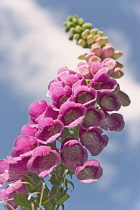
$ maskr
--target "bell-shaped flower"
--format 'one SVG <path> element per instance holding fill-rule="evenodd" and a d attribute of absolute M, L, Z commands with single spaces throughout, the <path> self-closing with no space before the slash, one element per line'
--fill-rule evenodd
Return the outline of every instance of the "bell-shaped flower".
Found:
<path fill-rule="evenodd" d="M 75 91 L 78 87 L 85 86 L 87 85 L 85 79 L 80 79 L 82 80 L 79 80 L 75 83 L 74 83 L 72 87 L 72 91 Z"/>
<path fill-rule="evenodd" d="M 25 180 L 19 180 L 15 182 L 10 184 L 7 188 L 6 186 L 6 189 L 1 189 L 0 192 L 0 200 L 1 198 L 4 202 L 4 207 L 8 210 L 16 209 L 17 207 L 16 203 L 15 205 L 13 198 L 14 200 L 14 195 L 18 193 L 28 193 L 26 188 L 25 184 L 21 183 Z"/>
<path fill-rule="evenodd" d="M 97 128 L 90 128 L 86 130 L 85 129 L 81 129 L 80 132 L 80 141 L 82 145 L 86 147 L 86 149 L 88 149 L 90 151 L 91 155 L 95 156 L 99 154 L 104 148 L 107 144 L 109 139 L 106 135 L 102 135 L 103 131 L 101 129 Z"/>
<path fill-rule="evenodd" d="M 40 142 L 44 144 L 48 143 L 52 143 L 53 142 L 58 138 L 60 137 L 63 130 L 64 125 L 63 124 L 60 120 L 56 119 L 55 121 L 53 118 L 45 117 L 47 118 L 44 118 L 40 120 L 39 119 L 38 126 L 38 130 L 35 135 L 35 137 L 39 139 Z"/>
<path fill-rule="evenodd" d="M 31 158 L 28 162 L 27 166 L 30 172 L 35 173 L 40 177 L 44 177 L 48 175 L 53 171 L 54 167 L 55 167 L 61 163 L 61 158 L 59 154 L 56 150 L 57 149 L 53 149 L 49 146 L 40 146 L 36 148 L 35 147 L 33 154 Z"/>
<path fill-rule="evenodd" d="M 94 63 L 93 63 L 91 67 L 91 71 L 93 74 L 97 73 L 101 68 L 102 70 L 102 66 L 103 67 L 101 62 L 96 62 Z"/>
<path fill-rule="evenodd" d="M 120 131 L 124 128 L 125 124 L 123 118 L 124 117 L 120 114 L 116 113 L 112 113 L 112 114 L 109 115 L 109 113 L 103 121 L 100 127 L 105 130 L 112 131 L 116 131 L 116 132 Z"/>
<path fill-rule="evenodd" d="M 22 135 L 35 136 L 35 134 L 37 131 L 37 124 L 32 124 L 34 125 L 30 124 L 32 125 L 29 124 L 24 125 L 21 129 L 21 133 Z"/>
<path fill-rule="evenodd" d="M 105 117 L 104 112 L 95 108 L 96 107 L 88 107 L 86 111 L 85 117 L 83 121 L 82 126 L 84 128 L 95 127 L 100 126 Z"/>
<path fill-rule="evenodd" d="M 81 86 L 74 90 L 73 94 L 74 94 L 73 100 L 77 103 L 80 103 L 86 106 L 87 105 L 91 104 L 92 103 L 96 100 L 97 94 L 96 90 L 95 90 L 92 88 L 85 86 Z"/>
<path fill-rule="evenodd" d="M 8 174 L 8 182 L 15 181 L 16 181 L 23 178 L 23 177 L 29 173 L 29 171 L 27 167 L 27 163 L 28 161 L 31 157 L 31 155 L 27 156 L 23 154 L 24 155 L 22 155 L 19 157 L 7 157 L 8 159 L 8 170 L 7 168 Z"/>
<path fill-rule="evenodd" d="M 85 148 L 83 148 L 82 144 L 77 140 L 69 140 L 67 141 L 63 144 L 61 149 L 62 149 L 60 153 L 61 157 L 61 163 L 67 166 L 71 171 L 75 171 L 75 169 L 79 166 L 83 165 L 83 163 L 87 160 L 88 156 L 87 152 Z"/>
<path fill-rule="evenodd" d="M 30 123 L 33 122 L 33 123 L 37 123 L 36 120 L 36 119 L 40 117 L 41 114 L 42 116 L 42 114 L 46 109 L 48 105 L 46 101 L 44 100 L 40 100 L 39 102 L 35 102 L 30 105 L 29 109 L 29 113 L 30 119 L 29 118 Z"/>
<path fill-rule="evenodd" d="M 70 98 L 72 94 L 72 89 L 68 86 L 66 86 L 62 88 L 57 88 L 53 91 L 52 92 L 52 97 L 53 105 L 58 108 L 60 108 L 60 106 Z"/>
<path fill-rule="evenodd" d="M 81 124 L 85 115 L 86 109 L 84 105 L 77 103 L 69 101 L 66 101 L 65 103 L 61 105 L 59 113 L 58 119 L 62 121 L 65 127 L 76 127 L 76 126 Z"/>
<path fill-rule="evenodd" d="M 74 71 L 68 69 L 64 69 L 66 70 L 60 72 L 58 75 L 57 79 L 62 81 L 66 86 L 68 86 L 72 87 L 73 84 L 80 79 L 84 78 L 83 77 L 81 74 L 77 73 Z"/>
<path fill-rule="evenodd" d="M 108 74 L 103 72 L 102 70 L 101 70 L 97 72 L 92 80 L 91 79 L 90 85 L 95 89 L 100 92 L 106 92 L 106 93 L 114 91 L 117 85 L 117 83 L 115 79 L 111 78 L 110 78 Z"/>
<path fill-rule="evenodd" d="M 30 155 L 28 154 L 32 154 L 33 149 L 35 149 L 39 144 L 38 140 L 34 137 L 30 136 L 30 137 L 25 135 L 21 135 L 17 137 L 14 142 L 14 146 L 17 148 L 13 148 L 11 152 L 11 157 L 17 157 L 23 154 L 25 156 L 23 157 Z"/>
<path fill-rule="evenodd" d="M 107 67 L 108 69 L 107 73 L 112 76 L 113 73 L 116 66 L 116 61 L 114 59 L 110 58 L 105 58 L 107 59 L 104 59 L 102 63 L 103 67 Z"/>
<path fill-rule="evenodd" d="M 107 111 L 117 111 L 121 108 L 121 104 L 117 95 L 115 94 L 99 93 L 98 96 L 98 100 L 99 104 L 102 109 L 102 110 Z"/>
<path fill-rule="evenodd" d="M 64 83 L 61 81 L 56 79 L 54 80 L 53 80 L 49 83 L 48 87 L 48 91 L 46 95 L 49 96 L 51 96 L 53 91 L 58 88 L 63 88 L 64 87 Z"/>
<path fill-rule="evenodd" d="M 97 181 L 102 175 L 103 174 L 103 170 L 101 166 L 100 167 L 100 163 L 96 160 L 92 159 L 93 160 L 89 160 L 85 162 L 83 166 L 80 166 L 76 168 L 75 174 L 78 180 L 79 180 L 84 183 L 89 183 L 93 181 Z"/>
<path fill-rule="evenodd" d="M 7 183 L 9 177 L 8 172 L 9 165 L 7 160 L 3 159 L 0 159 L 0 187 L 1 187 L 6 183 Z"/>
<path fill-rule="evenodd" d="M 81 74 L 84 78 L 85 79 L 89 79 L 93 78 L 93 75 L 91 74 L 90 67 L 88 64 L 89 63 L 84 63 L 86 64 L 81 65 L 77 68 L 77 72 Z"/>

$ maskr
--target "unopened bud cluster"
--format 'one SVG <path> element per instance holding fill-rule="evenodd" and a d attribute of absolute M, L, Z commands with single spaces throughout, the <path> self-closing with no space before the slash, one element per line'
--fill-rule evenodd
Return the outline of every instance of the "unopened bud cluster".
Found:
<path fill-rule="evenodd" d="M 69 40 L 71 40 L 75 39 L 77 42 L 77 44 L 85 48 L 90 48 L 92 44 L 97 43 L 98 43 L 102 46 L 104 46 L 108 41 L 108 37 L 104 36 L 104 35 L 103 31 L 100 31 L 96 28 L 92 29 L 92 24 L 90 23 L 85 23 L 83 18 L 79 18 L 76 14 L 75 16 L 69 16 L 67 20 L 64 24 L 65 27 L 66 25 L 66 32 L 68 32 L 70 33 Z"/>

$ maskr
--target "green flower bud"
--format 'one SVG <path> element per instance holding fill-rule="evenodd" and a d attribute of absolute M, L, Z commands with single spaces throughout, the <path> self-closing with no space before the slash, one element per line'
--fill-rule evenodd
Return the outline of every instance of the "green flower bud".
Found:
<path fill-rule="evenodd" d="M 69 37 L 69 40 L 73 40 L 73 35 L 72 33 Z"/>
<path fill-rule="evenodd" d="M 73 37 L 73 39 L 78 40 L 79 40 L 80 36 L 79 34 L 74 34 Z"/>
<path fill-rule="evenodd" d="M 100 46 L 104 46 L 107 42 L 108 41 L 108 37 L 98 37 L 95 42 L 99 44 Z"/>
<path fill-rule="evenodd" d="M 74 26 L 74 24 L 73 23 L 69 21 L 68 23 L 67 21 L 67 26 L 70 27 Z"/>
<path fill-rule="evenodd" d="M 83 30 L 81 26 L 76 26 L 76 31 L 77 33 L 81 33 Z"/>
<path fill-rule="evenodd" d="M 92 28 L 92 24 L 90 23 L 85 23 L 81 26 L 85 29 L 91 29 Z"/>
<path fill-rule="evenodd" d="M 90 30 L 88 29 L 86 29 L 82 32 L 81 37 L 84 39 L 86 39 L 89 34 L 90 34 Z"/>
<path fill-rule="evenodd" d="M 73 27 L 72 28 L 71 26 L 70 31 L 73 35 L 76 31 L 77 30 Z"/>
<path fill-rule="evenodd" d="M 90 31 L 91 36 L 92 35 L 96 35 L 98 31 L 98 29 L 96 28 L 92 29 Z"/>
<path fill-rule="evenodd" d="M 121 57 L 123 55 L 122 51 L 115 51 L 113 56 L 112 57 L 113 59 L 117 59 Z"/>
<path fill-rule="evenodd" d="M 78 23 L 81 27 L 82 26 L 84 22 L 84 19 L 83 18 L 79 18 Z"/>
<path fill-rule="evenodd" d="M 72 19 L 73 23 L 77 24 L 78 22 L 78 16 L 76 15 L 72 17 L 74 18 Z"/>
<path fill-rule="evenodd" d="M 92 45 L 93 44 L 95 40 L 93 35 L 88 35 L 87 39 L 87 43 L 88 45 Z"/>
<path fill-rule="evenodd" d="M 76 43 L 79 45 L 83 47 L 83 48 L 86 47 L 86 41 L 82 39 L 78 39 L 80 40 Z"/>
<path fill-rule="evenodd" d="M 72 16 L 68 16 L 67 19 L 68 21 L 72 21 L 73 19 L 73 17 Z"/>
<path fill-rule="evenodd" d="M 103 31 L 99 31 L 98 30 L 97 35 L 102 36 L 103 36 L 104 32 Z"/>

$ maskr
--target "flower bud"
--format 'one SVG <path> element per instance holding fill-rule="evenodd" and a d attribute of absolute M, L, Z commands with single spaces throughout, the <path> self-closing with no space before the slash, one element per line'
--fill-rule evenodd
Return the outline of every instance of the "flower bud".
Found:
<path fill-rule="evenodd" d="M 93 52 L 96 56 L 100 57 L 101 55 L 101 46 L 98 44 L 93 44 L 91 47 L 90 53 L 91 52 Z"/>
<path fill-rule="evenodd" d="M 86 47 L 86 41 L 82 39 L 79 39 L 77 43 L 79 45 L 83 47 Z"/>
<path fill-rule="evenodd" d="M 84 19 L 83 18 L 79 18 L 78 23 L 81 27 L 82 26 L 84 22 Z"/>
<path fill-rule="evenodd" d="M 84 23 L 83 26 L 84 29 L 91 29 L 92 28 L 92 24 L 90 23 Z"/>
<path fill-rule="evenodd" d="M 81 33 L 83 29 L 82 28 L 81 26 L 76 26 L 76 31 L 77 33 Z"/>
<path fill-rule="evenodd" d="M 90 31 L 91 36 L 92 35 L 96 35 L 98 33 L 98 29 L 96 28 L 92 29 Z"/>
<path fill-rule="evenodd" d="M 78 40 L 79 40 L 80 36 L 79 34 L 74 34 L 73 37 L 73 39 Z"/>
<path fill-rule="evenodd" d="M 103 36 L 104 32 L 103 31 L 99 31 L 98 30 L 97 35 L 102 36 Z"/>
<path fill-rule="evenodd" d="M 72 28 L 71 26 L 70 31 L 73 35 L 76 31 L 77 30 L 73 27 Z"/>
<path fill-rule="evenodd" d="M 82 38 L 85 39 L 86 39 L 89 34 L 90 34 L 90 30 L 88 29 L 87 29 L 83 31 L 81 35 Z"/>
<path fill-rule="evenodd" d="M 88 35 L 87 39 L 87 43 L 88 45 L 92 45 L 94 43 L 94 39 L 95 40 L 93 35 Z"/>
<path fill-rule="evenodd" d="M 105 38 L 103 37 L 98 37 L 96 40 L 96 44 L 97 42 L 100 46 L 104 46 L 108 40 L 105 36 Z"/>
<path fill-rule="evenodd" d="M 105 58 L 109 58 L 113 56 L 114 52 L 114 47 L 112 46 L 106 46 L 102 48 L 102 57 Z"/>
<path fill-rule="evenodd" d="M 123 55 L 122 51 L 118 51 L 120 50 L 116 51 L 115 51 L 113 56 L 112 57 L 113 59 L 117 59 L 121 57 Z"/>

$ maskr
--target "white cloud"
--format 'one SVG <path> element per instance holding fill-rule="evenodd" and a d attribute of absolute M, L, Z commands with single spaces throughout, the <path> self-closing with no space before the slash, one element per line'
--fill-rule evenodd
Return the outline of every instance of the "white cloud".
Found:
<path fill-rule="evenodd" d="M 19 93 L 22 92 L 21 94 L 37 96 L 41 96 L 45 95 L 47 88 L 49 82 L 56 77 L 56 73 L 59 68 L 66 65 L 70 68 L 75 68 L 77 63 L 76 57 L 81 54 L 81 48 L 75 45 L 75 43 L 68 41 L 68 36 L 64 32 L 64 28 L 56 24 L 55 18 L 59 19 L 59 14 L 55 14 L 49 10 L 43 10 L 37 6 L 35 2 L 30 0 L 1 0 L 0 7 L 0 25 L 1 31 L 0 35 L 1 45 L 0 54 L 2 55 L 2 59 L 4 59 L 2 67 L 0 71 L 1 75 L 1 80 L 4 80 L 11 84 L 15 91 Z M 60 13 L 60 19 L 62 16 Z"/>
<path fill-rule="evenodd" d="M 102 178 L 98 180 L 98 184 L 97 187 L 101 190 L 108 190 L 108 188 L 112 187 L 114 182 L 116 182 L 116 178 L 118 177 L 118 168 L 114 165 L 110 163 L 107 161 L 105 161 L 101 159 L 98 156 L 98 159 L 101 165 L 102 168 L 103 166 L 103 174 Z"/>
<path fill-rule="evenodd" d="M 119 204 L 126 203 L 130 197 L 132 192 L 130 186 L 122 186 L 116 189 L 115 190 L 111 195 L 112 199 L 117 203 Z"/>

